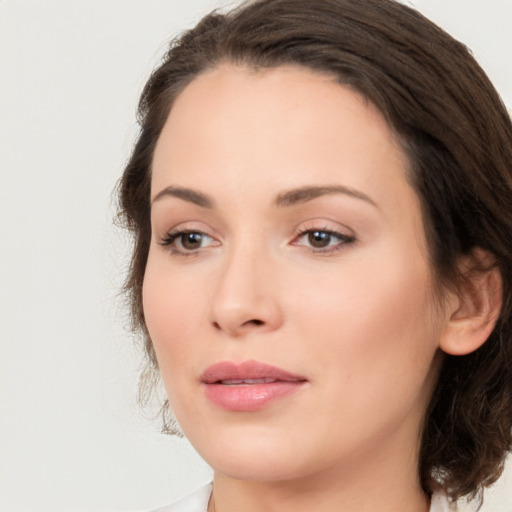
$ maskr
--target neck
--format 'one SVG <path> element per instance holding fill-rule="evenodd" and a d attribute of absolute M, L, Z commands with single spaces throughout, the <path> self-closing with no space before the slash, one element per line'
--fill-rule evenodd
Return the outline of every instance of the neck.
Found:
<path fill-rule="evenodd" d="M 280 481 L 267 481 L 241 480 L 216 472 L 214 479 L 214 489 L 208 512 L 291 512 L 338 512 L 342 510 L 348 512 L 394 512 L 398 510 L 406 510 L 410 512 L 428 512 L 430 501 L 423 491 L 417 477 L 418 471 L 415 456 L 407 463 L 397 464 L 396 460 L 376 458 L 366 463 L 336 468 L 316 474 L 312 473 L 299 479 L 292 479 Z"/>
<path fill-rule="evenodd" d="M 397 493 L 390 490 L 385 494 L 380 495 L 372 490 L 370 495 L 355 496 L 351 493 L 347 494 L 340 490 L 336 493 L 305 492 L 289 487 L 276 488 L 278 486 L 252 482 L 248 486 L 227 492 L 217 479 L 214 484 L 214 492 L 210 501 L 208 512 L 238 512 L 242 510 L 246 512 L 293 512 L 309 512 L 313 510 L 317 512 L 337 512 L 341 510 L 349 512 L 394 512 L 398 510 L 406 510 L 410 512 L 428 512 L 430 504 L 430 500 L 421 490 L 408 492 Z"/>

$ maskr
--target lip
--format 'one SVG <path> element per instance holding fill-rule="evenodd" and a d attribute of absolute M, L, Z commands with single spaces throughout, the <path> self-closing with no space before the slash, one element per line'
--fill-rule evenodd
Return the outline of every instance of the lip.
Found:
<path fill-rule="evenodd" d="M 230 411 L 246 412 L 255 411 L 263 408 L 275 401 L 286 397 L 302 389 L 307 382 L 305 377 L 291 373 L 281 368 L 256 361 L 246 361 L 239 364 L 228 361 L 223 361 L 210 366 L 202 373 L 200 378 L 207 398 L 217 406 Z"/>

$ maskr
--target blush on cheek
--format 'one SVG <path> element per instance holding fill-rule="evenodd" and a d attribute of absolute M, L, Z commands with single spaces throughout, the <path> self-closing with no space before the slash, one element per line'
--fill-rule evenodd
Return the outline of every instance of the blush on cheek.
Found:
<path fill-rule="evenodd" d="M 156 266 L 152 266 L 146 274 L 142 290 L 144 314 L 147 328 L 155 351 L 164 383 L 167 387 L 172 376 L 179 374 L 180 369 L 187 365 L 186 361 L 191 352 L 201 354 L 201 341 L 197 331 L 199 325 L 204 324 L 204 313 L 197 295 L 201 293 L 200 286 L 197 291 L 184 293 L 181 291 L 188 288 L 180 286 L 179 278 L 174 279 L 170 272 L 160 273 L 154 271 Z"/>

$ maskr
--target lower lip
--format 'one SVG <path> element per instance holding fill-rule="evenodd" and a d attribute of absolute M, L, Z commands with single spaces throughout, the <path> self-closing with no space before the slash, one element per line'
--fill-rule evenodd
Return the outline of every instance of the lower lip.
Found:
<path fill-rule="evenodd" d="M 304 386 L 305 381 L 277 381 L 272 383 L 258 384 L 234 385 L 226 385 L 218 383 L 208 384 L 204 384 L 207 398 L 221 408 L 232 411 L 245 412 L 256 411 L 279 399 L 290 395 L 300 390 Z"/>

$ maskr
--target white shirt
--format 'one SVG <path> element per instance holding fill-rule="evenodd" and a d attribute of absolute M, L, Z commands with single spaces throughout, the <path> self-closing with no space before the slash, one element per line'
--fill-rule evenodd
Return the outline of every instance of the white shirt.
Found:
<path fill-rule="evenodd" d="M 213 485 L 211 483 L 201 487 L 191 494 L 171 505 L 158 509 L 152 512 L 206 512 Z M 430 507 L 429 512 L 448 512 L 452 510 L 446 497 L 441 493 L 437 492 L 433 494 Z"/>

